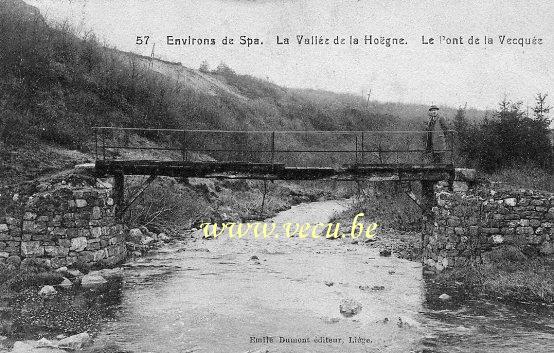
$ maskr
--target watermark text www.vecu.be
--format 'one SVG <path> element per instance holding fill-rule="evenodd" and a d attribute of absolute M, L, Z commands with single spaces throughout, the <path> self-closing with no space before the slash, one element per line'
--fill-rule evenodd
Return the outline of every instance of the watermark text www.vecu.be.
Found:
<path fill-rule="evenodd" d="M 239 239 L 252 236 L 256 239 L 265 239 L 269 238 L 276 239 L 282 237 L 293 238 L 293 237 L 314 239 L 321 238 L 333 239 L 349 237 L 353 239 L 364 237 L 367 239 L 373 239 L 379 226 L 376 222 L 367 224 L 361 221 L 365 213 L 359 213 L 353 218 L 349 232 L 342 233 L 340 223 L 319 223 L 315 224 L 307 223 L 295 223 L 291 222 L 285 223 L 250 222 L 246 223 L 228 222 L 219 224 L 206 222 L 201 224 L 201 229 L 205 238 L 216 238 L 223 235 Z"/>

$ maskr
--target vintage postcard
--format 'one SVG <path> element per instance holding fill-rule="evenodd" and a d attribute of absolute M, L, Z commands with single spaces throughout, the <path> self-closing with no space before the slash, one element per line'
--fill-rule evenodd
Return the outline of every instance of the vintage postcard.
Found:
<path fill-rule="evenodd" d="M 0 0 L 0 351 L 41 353 L 84 352 L 94 353 L 431 352 L 554 352 L 554 341 L 554 5 L 548 1 L 266 0 Z"/>

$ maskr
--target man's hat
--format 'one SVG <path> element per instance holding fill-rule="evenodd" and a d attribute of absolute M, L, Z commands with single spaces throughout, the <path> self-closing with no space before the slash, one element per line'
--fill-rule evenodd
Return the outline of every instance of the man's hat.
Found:
<path fill-rule="evenodd" d="M 429 109 L 429 111 L 439 110 L 439 108 L 435 105 L 431 105 Z"/>

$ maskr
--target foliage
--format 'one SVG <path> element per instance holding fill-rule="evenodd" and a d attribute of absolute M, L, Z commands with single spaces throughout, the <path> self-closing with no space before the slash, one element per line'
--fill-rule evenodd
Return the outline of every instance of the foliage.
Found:
<path fill-rule="evenodd" d="M 379 224 L 381 229 L 391 229 L 403 231 L 417 231 L 421 230 L 421 223 L 422 211 L 404 192 L 398 183 L 392 182 L 380 182 L 373 185 L 369 188 L 362 188 L 359 200 L 346 211 L 337 216 L 336 218 L 352 220 L 354 216 L 360 212 L 364 213 L 366 222 L 374 222 Z"/>
<path fill-rule="evenodd" d="M 553 155 L 553 147 L 549 136 L 550 132 L 549 128 L 550 120 L 547 115 L 550 108 L 546 106 L 545 100 L 547 95 L 537 94 L 537 105 L 533 110 L 535 116 L 531 116 L 522 111 L 522 102 L 511 102 L 506 99 L 500 102 L 499 107 L 490 117 L 485 116 L 481 124 L 469 123 L 464 116 L 464 110 L 458 110 L 455 120 L 455 127 L 459 135 L 459 151 L 462 158 L 462 163 L 468 166 L 477 167 L 487 172 L 493 172 L 504 168 L 508 168 L 523 164 L 532 165 L 543 169 L 551 173 L 554 172 Z"/>
<path fill-rule="evenodd" d="M 471 289 L 480 293 L 487 294 L 492 297 L 521 302 L 535 302 L 554 303 L 554 283 L 551 271 L 554 264 L 552 259 L 546 258 L 529 259 L 521 254 L 514 254 L 512 249 L 497 255 L 493 262 L 482 264 L 475 264 L 461 268 L 457 268 L 442 272 L 437 276 L 436 280 L 447 285 L 456 282 L 460 282 Z"/>
<path fill-rule="evenodd" d="M 39 262 L 28 261 L 30 262 L 22 269 L 16 268 L 10 268 L 0 263 L 0 293 L 8 293 L 11 291 L 19 291 L 24 288 L 33 287 L 38 288 L 44 285 L 57 285 L 63 281 L 63 276 L 58 272 L 53 271 L 46 266 Z"/>
<path fill-rule="evenodd" d="M 199 71 L 204 73 L 208 73 L 209 71 L 209 65 L 207 61 L 205 59 L 201 64 L 199 68 Z"/>
<path fill-rule="evenodd" d="M 517 165 L 510 168 L 504 168 L 493 173 L 489 176 L 491 181 L 504 183 L 515 187 L 549 191 L 550 192 L 554 192 L 554 174 L 548 172 L 543 169 L 528 165 Z"/>
<path fill-rule="evenodd" d="M 39 16 L 34 20 L 0 11 L 0 27 L 4 40 L 0 42 L 1 73 L 0 78 L 0 138 L 4 143 L 15 144 L 32 137 L 86 151 L 91 147 L 91 126 L 107 126 L 161 128 L 256 130 L 373 130 L 413 128 L 420 129 L 425 116 L 423 107 L 372 103 L 370 107 L 357 97 L 326 92 L 283 88 L 269 81 L 236 73 L 223 62 L 210 71 L 206 61 L 199 70 L 203 75 L 177 64 L 154 59 L 158 63 L 152 67 L 152 59 L 108 48 L 99 43 L 92 33 L 79 33 L 66 24 L 49 27 Z M 403 126 L 403 118 L 411 110 L 414 122 Z M 288 142 L 294 147 L 302 146 L 303 142 L 293 138 Z M 182 80 L 183 75 L 192 80 Z"/>

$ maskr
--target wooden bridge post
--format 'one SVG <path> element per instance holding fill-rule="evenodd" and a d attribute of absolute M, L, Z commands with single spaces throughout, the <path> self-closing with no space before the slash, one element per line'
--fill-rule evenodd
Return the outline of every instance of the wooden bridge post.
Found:
<path fill-rule="evenodd" d="M 274 165 L 275 155 L 275 131 L 272 131 L 271 134 L 271 162 L 272 166 Z"/>
<path fill-rule="evenodd" d="M 361 160 L 362 160 L 361 164 L 363 165 L 365 163 L 364 152 L 364 131 L 362 131 L 361 134 Z"/>
<path fill-rule="evenodd" d="M 182 130 L 181 143 L 181 147 L 182 161 L 184 162 L 188 161 L 188 155 L 186 147 L 186 130 Z"/>
<path fill-rule="evenodd" d="M 434 186 L 436 182 L 434 181 L 423 180 L 421 181 L 422 199 L 422 205 L 424 210 L 424 214 L 429 215 L 431 212 L 432 207 L 435 205 L 436 201 L 434 191 Z"/>
<path fill-rule="evenodd" d="M 124 173 L 121 171 L 116 171 L 114 174 L 114 192 L 115 212 L 116 218 L 122 218 L 122 212 L 124 208 Z"/>
<path fill-rule="evenodd" d="M 359 164 L 358 157 L 358 136 L 356 133 L 355 138 L 355 164 L 357 165 Z"/>
<path fill-rule="evenodd" d="M 426 247 L 433 228 L 433 218 L 432 207 L 436 204 L 436 200 L 434 190 L 435 181 L 422 180 L 421 183 L 422 205 L 423 217 L 423 227 L 421 237 L 421 248 L 422 254 Z"/>

